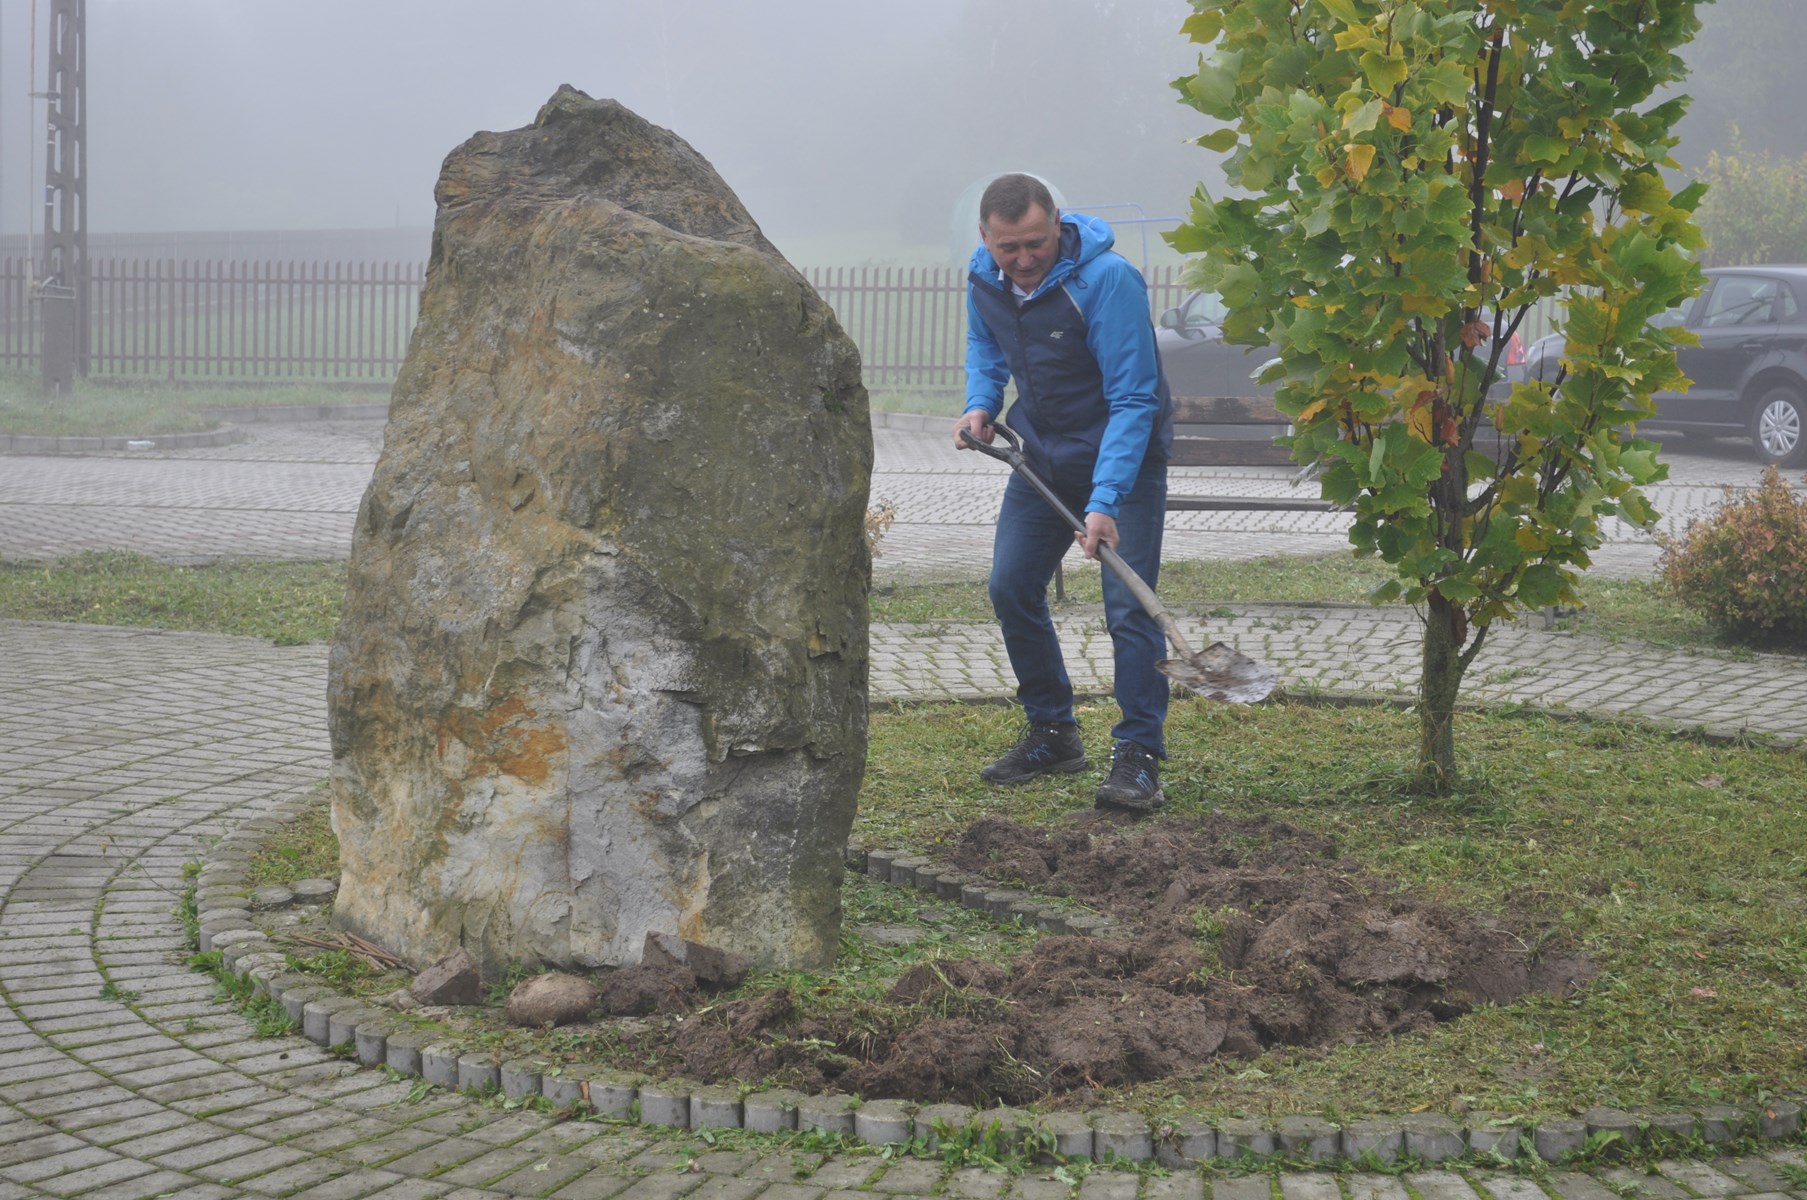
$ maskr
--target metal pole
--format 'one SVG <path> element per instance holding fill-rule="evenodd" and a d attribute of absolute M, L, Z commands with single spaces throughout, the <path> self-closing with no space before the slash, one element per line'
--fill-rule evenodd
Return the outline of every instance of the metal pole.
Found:
<path fill-rule="evenodd" d="M 44 204 L 44 254 L 39 292 L 43 325 L 42 362 L 44 392 L 71 392 L 77 373 L 86 375 L 88 354 L 85 101 L 85 0 L 50 0 Z"/>

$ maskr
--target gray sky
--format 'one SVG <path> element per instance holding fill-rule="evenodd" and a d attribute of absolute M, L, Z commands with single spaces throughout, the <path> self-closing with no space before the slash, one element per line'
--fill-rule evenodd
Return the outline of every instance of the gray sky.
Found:
<path fill-rule="evenodd" d="M 1179 213 L 1195 181 L 1216 182 L 1215 156 L 1186 142 L 1207 130 L 1202 117 L 1178 104 L 1167 82 L 1195 64 L 1197 51 L 1177 35 L 1186 0 L 305 0 L 88 0 L 89 230 L 97 233 L 425 227 L 432 221 L 432 187 L 444 155 L 477 130 L 522 127 L 561 82 L 619 101 L 684 137 L 711 161 L 781 248 L 838 236 L 848 240 L 841 261 L 882 258 L 896 246 L 965 241 L 950 230 L 956 199 L 974 181 L 1007 169 L 1033 170 L 1051 179 L 1073 205 L 1136 202 L 1150 214 Z M 27 47 L 34 0 L 0 0 L 0 231 L 16 235 L 41 222 L 42 132 L 27 110 Z M 1760 29 L 1763 45 L 1798 47 L 1807 0 L 1724 0 L 1699 10 L 1712 30 Z M 1715 76 L 1769 73 L 1793 87 L 1792 50 L 1770 60 L 1721 36 Z M 1752 89 L 1740 85 L 1702 106 L 1701 131 L 1740 121 L 1749 141 L 1772 102 L 1737 105 Z M 40 89 L 47 0 L 37 0 Z"/>
<path fill-rule="evenodd" d="M 908 4 L 829 0 L 116 0 L 88 0 L 90 231 L 425 227 L 432 221 L 432 186 L 444 155 L 476 130 L 522 127 L 561 82 L 622 103 L 686 138 L 715 165 L 772 235 L 911 220 L 939 232 L 961 189 L 979 174 L 1020 167 L 1049 173 L 1063 108 L 1098 111 L 1136 95 L 1169 126 L 1158 150 L 1172 180 L 1142 202 L 1174 211 L 1208 155 L 1181 142 L 1195 121 L 1164 86 L 1193 56 L 1174 31 L 1190 9 L 1184 0 L 1129 0 L 1113 15 L 1110 0 L 913 0 Z M 1026 121 L 1015 30 L 1024 28 L 1038 53 L 1064 36 L 1054 8 L 1104 11 L 1112 25 L 1158 42 L 1162 63 L 1133 85 L 1061 66 L 1041 117 Z M 17 235 L 42 196 L 23 177 L 27 159 L 41 182 L 41 131 L 27 122 L 25 50 L 32 0 L 0 0 L 1 225 Z M 1070 195 L 1096 190 L 1089 181 L 1062 181 Z M 1081 30 L 1069 47 L 1077 55 L 1092 38 Z M 41 47 L 49 0 L 38 0 Z M 1121 171 L 1094 185 L 1110 193 Z M 992 12 L 1004 16 L 1003 31 L 987 26 Z"/>

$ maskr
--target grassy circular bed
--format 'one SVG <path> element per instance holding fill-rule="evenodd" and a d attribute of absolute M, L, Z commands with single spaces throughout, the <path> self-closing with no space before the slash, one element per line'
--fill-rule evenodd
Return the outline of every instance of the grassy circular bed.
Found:
<path fill-rule="evenodd" d="M 620 1015 L 548 1032 L 508 1028 L 496 1006 L 415 1014 L 503 1057 L 579 1061 L 646 1073 L 916 1098 L 1058 1106 L 1122 1102 L 1149 1112 L 1374 1114 L 1426 1110 L 1544 1116 L 1598 1105 L 1676 1107 L 1785 1094 L 1803 1078 L 1807 757 L 1764 747 L 1719 744 L 1629 727 L 1510 713 L 1464 714 L 1457 732 L 1467 780 L 1458 795 L 1434 800 L 1408 792 L 1416 716 L 1391 709 L 1279 703 L 1241 710 L 1183 701 L 1169 719 L 1168 809 L 1156 820 L 1133 824 L 1093 814 L 1089 773 L 1000 790 L 978 783 L 976 767 L 1017 732 L 1008 708 L 925 705 L 877 714 L 856 837 L 1109 915 L 1122 935 L 1104 940 L 1058 937 L 993 922 L 925 893 L 850 875 L 841 960 L 824 973 L 759 973 L 729 993 L 684 992 Z M 331 831 L 315 819 L 265 848 L 259 881 L 335 872 Z M 296 962 L 364 995 L 392 991 L 407 977 L 373 973 L 347 954 L 291 943 Z M 1108 746 L 1108 705 L 1080 714 L 1089 745 Z M 1066 1058 L 1036 1058 L 1060 1034 Z"/>

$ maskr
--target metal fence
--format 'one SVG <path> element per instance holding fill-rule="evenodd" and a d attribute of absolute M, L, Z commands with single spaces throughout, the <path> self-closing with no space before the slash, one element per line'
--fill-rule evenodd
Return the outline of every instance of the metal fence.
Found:
<path fill-rule="evenodd" d="M 224 262 L 93 259 L 89 261 L 87 374 L 97 378 L 235 383 L 265 381 L 390 382 L 400 367 L 417 314 L 424 269 L 420 263 Z M 0 259 L 0 363 L 15 367 L 36 367 L 40 329 L 24 259 Z"/>
<path fill-rule="evenodd" d="M 425 266 L 418 262 L 273 262 L 106 259 L 90 259 L 88 375 L 105 379 L 237 383 L 268 382 L 389 383 L 401 365 L 418 311 Z M 831 306 L 860 350 L 868 387 L 937 390 L 961 388 L 966 327 L 965 271 L 958 268 L 835 267 L 807 269 L 803 275 Z M 30 369 L 38 363 L 39 323 L 23 258 L 0 259 L 0 364 Z M 1179 303 L 1185 292 L 1178 267 L 1166 264 L 1148 271 L 1151 316 Z M 1539 311 L 1522 331 L 1526 343 L 1549 328 L 1551 313 Z"/>
<path fill-rule="evenodd" d="M 810 268 L 802 273 L 832 307 L 846 332 L 860 349 L 867 387 L 957 389 L 963 386 L 966 327 L 965 268 L 927 268 L 858 267 L 854 268 Z M 1178 303 L 1184 293 L 1177 266 L 1153 267 L 1147 276 L 1152 316 Z"/>

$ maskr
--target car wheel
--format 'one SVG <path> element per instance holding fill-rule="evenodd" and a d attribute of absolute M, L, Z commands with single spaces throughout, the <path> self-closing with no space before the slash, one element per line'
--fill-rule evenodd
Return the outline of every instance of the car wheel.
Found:
<path fill-rule="evenodd" d="M 1807 461 L 1807 402 L 1798 391 L 1789 387 L 1773 387 L 1762 394 L 1753 409 L 1750 424 L 1750 434 L 1753 447 L 1761 461 L 1784 467 L 1795 467 Z"/>

